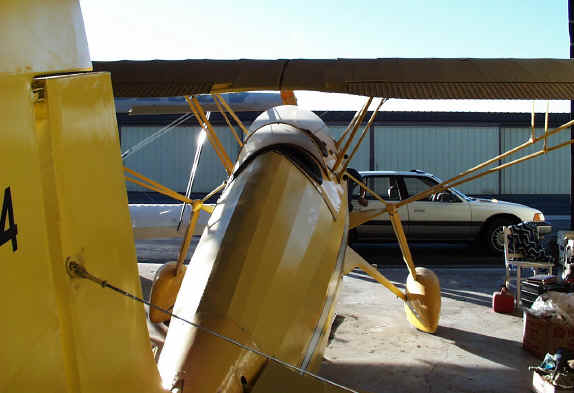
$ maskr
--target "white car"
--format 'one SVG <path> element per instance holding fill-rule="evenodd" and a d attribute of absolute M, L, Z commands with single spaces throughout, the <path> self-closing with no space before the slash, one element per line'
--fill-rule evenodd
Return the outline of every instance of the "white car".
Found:
<path fill-rule="evenodd" d="M 544 221 L 544 215 L 539 210 L 519 204 L 490 199 L 472 198 L 453 188 L 430 195 L 424 199 L 403 206 L 398 209 L 408 241 L 465 241 L 479 239 L 492 253 L 501 254 L 504 250 L 502 227 L 524 221 Z M 392 202 L 398 202 L 438 184 L 442 181 L 430 173 L 417 170 L 411 171 L 376 171 L 360 172 L 366 185 L 385 200 Z M 351 241 L 383 241 L 396 240 L 388 214 L 384 214 L 358 227 L 351 235 Z M 352 209 L 360 211 L 380 209 L 385 206 L 367 193 L 368 205 L 363 207 L 358 201 L 358 186 L 353 191 Z"/>

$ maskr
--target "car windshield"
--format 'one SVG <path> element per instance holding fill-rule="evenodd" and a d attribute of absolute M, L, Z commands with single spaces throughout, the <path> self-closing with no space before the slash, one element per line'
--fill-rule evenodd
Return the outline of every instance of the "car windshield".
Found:
<path fill-rule="evenodd" d="M 450 191 L 456 194 L 462 198 L 468 201 L 474 200 L 474 198 L 470 197 L 453 187 L 449 188 Z"/>
<path fill-rule="evenodd" d="M 470 201 L 474 200 L 474 198 L 468 196 L 462 192 L 457 189 L 453 187 L 450 187 L 447 189 L 461 198 L 465 200 Z M 437 183 L 441 183 L 443 181 L 437 177 L 433 175 L 432 176 L 432 177 Z"/>

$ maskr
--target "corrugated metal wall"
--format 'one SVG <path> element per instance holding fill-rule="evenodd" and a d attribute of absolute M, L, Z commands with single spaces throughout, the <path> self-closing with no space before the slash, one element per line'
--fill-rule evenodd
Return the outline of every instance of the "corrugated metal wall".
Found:
<path fill-rule="evenodd" d="M 432 173 L 445 180 L 489 158 L 498 154 L 499 143 L 498 136 L 498 127 L 471 127 L 467 126 L 453 127 L 421 126 L 375 126 L 375 170 L 402 170 L 421 169 Z M 498 175 L 492 174 L 457 187 L 465 193 L 480 194 L 496 194 L 498 189 Z"/>
<path fill-rule="evenodd" d="M 369 170 L 370 156 L 370 139 L 368 133 L 365 138 L 359 147 L 349 166 L 356 169 L 360 171 L 365 170 Z M 330 135 L 336 140 L 340 139 L 339 138 L 347 128 L 346 126 L 330 126 L 329 129 Z M 363 128 L 360 128 L 354 140 L 358 140 Z M 354 145 L 348 150 L 352 151 Z"/>
<path fill-rule="evenodd" d="M 520 163 L 513 167 L 503 170 L 501 174 L 502 186 L 501 193 L 508 194 L 570 194 L 570 149 L 566 147 L 525 162 Z M 529 140 L 531 130 L 524 128 L 501 128 L 502 146 L 505 151 Z M 520 157 L 541 150 L 543 141 L 524 149 L 524 153 L 518 153 L 503 162 L 507 162 Z M 549 138 L 549 146 L 556 145 L 569 139 L 570 132 L 565 131 Z M 536 129 L 536 136 L 544 135 L 543 129 Z"/>
<path fill-rule="evenodd" d="M 186 127 L 180 126 L 161 137 L 138 152 L 129 157 L 124 161 L 126 166 L 170 188 L 184 192 L 186 189 L 190 170 L 192 165 L 197 143 L 199 127 Z M 200 193 L 209 192 L 225 180 L 226 174 L 222 164 L 207 140 L 206 141 L 202 153 L 198 171 L 192 191 Z M 159 130 L 162 126 L 122 126 L 121 131 L 121 147 L 123 151 Z M 237 157 L 239 150 L 238 145 L 230 131 L 225 127 L 215 127 L 216 132 L 233 162 Z M 129 182 L 126 182 L 128 191 L 144 191 L 142 187 Z"/>
<path fill-rule="evenodd" d="M 530 133 L 529 128 L 501 128 L 497 126 L 470 126 L 402 125 L 398 126 L 374 126 L 374 144 L 371 149 L 371 138 L 367 136 L 350 165 L 359 170 L 369 170 L 372 162 L 375 170 L 401 170 L 420 169 L 428 171 L 444 179 L 451 177 L 527 140 Z M 491 174 L 458 187 L 461 191 L 471 194 L 569 194 L 570 158 L 568 147 L 495 174 Z M 126 160 L 127 166 L 177 191 L 185 191 L 196 145 L 198 127 L 178 127 Z M 224 169 L 211 146 L 206 142 L 193 192 L 204 193 L 209 192 L 226 178 Z M 162 126 L 122 126 L 121 131 L 122 151 L 158 130 Z M 228 129 L 222 126 L 215 129 L 233 162 L 236 158 L 240 148 Z M 334 125 L 330 127 L 331 136 L 337 139 L 347 127 L 342 125 Z M 550 139 L 553 145 L 568 139 L 569 132 L 564 132 Z M 143 191 L 141 187 L 128 182 L 128 191 Z M 538 129 L 537 135 L 541 135 L 543 131 Z M 535 151 L 531 147 L 527 152 Z"/>

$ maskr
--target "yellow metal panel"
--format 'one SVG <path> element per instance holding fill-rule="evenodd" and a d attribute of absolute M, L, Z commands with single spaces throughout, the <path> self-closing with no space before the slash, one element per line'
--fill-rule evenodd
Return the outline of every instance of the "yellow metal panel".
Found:
<path fill-rule="evenodd" d="M 1 0 L 0 5 L 0 36 L 2 40 L 0 47 L 0 74 L 39 74 L 83 70 L 91 70 L 91 65 L 80 7 L 77 1 L 71 0 Z"/>
<path fill-rule="evenodd" d="M 29 78 L 23 77 L 0 78 L 0 106 L 2 112 L 0 154 L 0 196 L 4 205 L 8 206 L 8 200 L 4 198 L 5 190 L 9 187 L 16 234 L 16 246 L 14 250 L 11 239 L 0 244 L 0 259 L 3 268 L 0 296 L 2 300 L 2 348 L 0 352 L 0 363 L 2 367 L 0 374 L 0 391 L 29 392 L 72 392 L 74 386 L 66 381 L 70 371 L 65 361 L 62 349 L 63 343 L 61 337 L 62 331 L 52 273 L 44 206 L 42 202 L 46 197 L 42 188 L 42 177 L 34 129 L 34 113 Z M 9 219 L 0 230 L 2 234 L 10 229 Z"/>
<path fill-rule="evenodd" d="M 46 206 L 50 209 L 46 226 L 51 238 L 54 282 L 61 304 L 61 320 L 65 328 L 68 356 L 75 365 L 79 387 L 76 391 L 91 392 L 110 390 L 118 392 L 145 391 L 158 391 L 160 385 L 148 338 L 143 307 L 132 300 L 95 285 L 90 281 L 69 280 L 63 261 L 72 259 L 84 265 L 90 272 L 135 294 L 141 294 L 124 182 L 109 74 L 94 73 L 42 79 L 38 81 L 45 86 L 45 100 L 37 104 L 38 130 L 43 176 L 42 185 L 47 198 Z"/>

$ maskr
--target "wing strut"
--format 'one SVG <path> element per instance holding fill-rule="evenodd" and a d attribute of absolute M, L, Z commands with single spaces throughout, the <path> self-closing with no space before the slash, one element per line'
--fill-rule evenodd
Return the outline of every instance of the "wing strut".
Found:
<path fill-rule="evenodd" d="M 391 222 L 403 256 L 403 259 L 408 268 L 411 275 L 416 279 L 416 271 L 411 252 L 410 252 L 404 231 L 397 208 L 397 204 L 388 202 L 383 199 L 376 193 L 359 180 L 346 171 L 343 173 L 364 189 L 385 206 L 380 213 L 378 211 L 376 215 L 388 212 L 391 219 Z M 362 217 L 361 212 L 353 213 L 350 214 L 350 219 L 349 228 L 353 228 L 361 224 L 356 224 L 357 218 Z"/>
<path fill-rule="evenodd" d="M 369 97 L 369 98 L 361 110 L 359 116 L 355 122 L 351 121 L 349 126 L 345 132 L 337 142 L 335 146 L 339 147 L 346 137 L 347 133 L 350 133 L 350 135 L 346 141 L 337 158 L 336 162 L 333 167 L 333 170 L 336 171 L 338 167 L 344 158 L 346 152 L 349 148 L 352 141 L 357 131 L 359 126 L 362 122 L 364 118 L 373 99 L 373 97 Z"/>
<path fill-rule="evenodd" d="M 226 109 L 242 130 L 245 136 L 249 134 L 249 132 L 238 117 L 237 116 L 233 110 L 222 97 L 219 93 L 214 93 L 214 95 L 221 103 Z"/>
<path fill-rule="evenodd" d="M 243 143 L 237 132 L 231 123 L 224 109 L 219 101 L 220 100 L 222 101 L 220 102 L 225 102 L 222 97 L 218 95 L 212 94 L 212 96 L 213 100 L 216 105 L 218 110 L 224 118 L 227 124 L 238 144 L 241 148 L 243 145 Z M 242 129 L 244 128 L 243 126 Z"/>
<path fill-rule="evenodd" d="M 196 175 L 200 157 L 205 139 L 206 135 L 206 131 L 202 128 L 198 136 L 197 141 L 197 145 L 192 166 L 189 177 L 185 197 L 190 198 L 194 182 Z M 187 207 L 187 203 L 183 203 L 178 223 L 177 230 L 178 231 L 180 230 L 183 219 L 184 213 Z M 211 112 L 207 112 L 206 118 L 209 119 Z"/>
<path fill-rule="evenodd" d="M 207 130 L 206 135 L 211 144 L 222 163 L 228 175 L 230 175 L 233 169 L 233 165 L 228 155 L 216 134 L 211 122 L 206 118 L 205 113 L 196 97 L 184 96 L 199 124 Z"/>
<path fill-rule="evenodd" d="M 348 157 L 343 163 L 342 168 L 346 168 L 358 150 L 360 146 L 371 127 L 380 108 L 380 107 L 388 100 L 384 98 L 380 100 L 378 105 L 372 114 L 367 124 L 364 128 L 360 137 L 358 141 L 355 145 L 351 153 Z M 344 157 L 344 152 L 343 155 Z"/>

